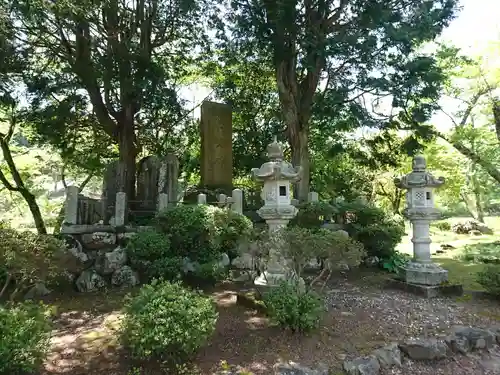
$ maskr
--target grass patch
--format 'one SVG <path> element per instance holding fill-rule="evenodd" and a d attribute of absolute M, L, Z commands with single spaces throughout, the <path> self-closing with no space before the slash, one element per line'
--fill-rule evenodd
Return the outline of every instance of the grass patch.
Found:
<path fill-rule="evenodd" d="M 472 244 L 469 244 L 464 246 L 461 253 L 458 255 L 458 259 L 465 262 L 482 263 L 489 263 L 500 264 L 500 241 L 493 242 Z"/>
<path fill-rule="evenodd" d="M 441 265 L 444 269 L 448 270 L 449 283 L 459 283 L 463 285 L 464 290 L 485 290 L 477 281 L 476 273 L 484 269 L 484 264 L 468 263 L 456 259 L 444 258 L 446 257 L 440 258 L 434 257 L 433 261 Z"/>

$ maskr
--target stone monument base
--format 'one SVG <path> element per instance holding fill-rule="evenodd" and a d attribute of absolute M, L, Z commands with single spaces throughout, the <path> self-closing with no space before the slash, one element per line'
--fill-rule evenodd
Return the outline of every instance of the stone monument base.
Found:
<path fill-rule="evenodd" d="M 411 284 L 415 284 L 431 286 L 439 286 L 448 281 L 448 271 L 433 263 L 420 263 L 411 261 L 406 265 L 399 269 L 399 279 Z"/>
<path fill-rule="evenodd" d="M 399 279 L 388 279 L 386 286 L 389 289 L 396 289 L 400 290 L 428 298 L 442 297 L 451 296 L 463 296 L 463 286 L 460 284 L 452 284 L 432 285 L 434 286 L 427 285 L 415 284 L 409 283 Z"/>

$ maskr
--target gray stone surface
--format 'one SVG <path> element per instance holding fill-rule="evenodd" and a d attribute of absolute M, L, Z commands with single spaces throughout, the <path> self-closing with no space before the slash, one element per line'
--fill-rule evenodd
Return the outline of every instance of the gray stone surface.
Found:
<path fill-rule="evenodd" d="M 23 298 L 27 300 L 45 296 L 51 293 L 51 290 L 46 287 L 44 283 L 38 282 L 33 286 L 31 287 L 25 295 Z"/>
<path fill-rule="evenodd" d="M 230 259 L 227 253 L 222 253 L 219 262 L 219 266 L 222 267 L 226 267 L 230 265 L 231 263 Z"/>
<path fill-rule="evenodd" d="M 112 275 L 111 280 L 112 285 L 119 286 L 124 286 L 131 287 L 139 284 L 139 279 L 138 275 L 130 266 L 124 265 L 124 266 L 115 271 Z"/>
<path fill-rule="evenodd" d="M 116 244 L 116 236 L 114 233 L 100 232 L 91 233 L 83 234 L 81 238 L 84 244 L 87 249 L 99 249 L 111 246 Z"/>
<path fill-rule="evenodd" d="M 401 367 L 402 363 L 402 354 L 397 343 L 392 343 L 384 347 L 376 350 L 372 354 L 376 357 L 380 364 L 384 368 L 389 368 L 393 366 Z"/>
<path fill-rule="evenodd" d="M 446 344 L 448 345 L 452 352 L 466 355 L 471 349 L 471 348 L 467 339 L 463 337 L 457 337 L 452 335 L 445 338 L 445 340 Z"/>
<path fill-rule="evenodd" d="M 454 335 L 458 338 L 462 338 L 467 340 L 471 350 L 486 349 L 492 348 L 496 341 L 496 334 L 489 330 L 478 328 L 469 327 L 461 326 L 454 326 L 452 329 Z"/>
<path fill-rule="evenodd" d="M 399 344 L 400 350 L 404 353 L 410 358 L 414 360 L 434 360 L 446 358 L 450 354 L 450 350 L 446 344 L 444 340 L 440 340 L 433 338 L 429 338 L 427 339 L 409 339 Z"/>
<path fill-rule="evenodd" d="M 400 276 L 405 282 L 414 284 L 429 285 L 433 286 L 442 284 L 448 280 L 448 271 L 433 263 L 421 263 L 410 261 L 405 267 L 401 268 Z"/>
<path fill-rule="evenodd" d="M 82 272 L 82 273 L 77 279 L 75 283 L 78 291 L 83 292 L 92 292 L 97 290 L 103 288 L 106 284 L 105 280 L 98 274 L 93 270 L 89 269 Z"/>
<path fill-rule="evenodd" d="M 343 365 L 344 370 L 347 375 L 376 375 L 380 374 L 380 365 L 376 357 L 372 355 L 373 356 L 363 357 L 357 358 L 351 361 L 345 361 Z"/>
<path fill-rule="evenodd" d="M 102 275 L 110 275 L 115 271 L 119 269 L 126 264 L 127 260 L 126 250 L 121 247 L 116 247 L 113 251 L 100 254 L 96 259 L 94 267 L 97 272 Z"/>
<path fill-rule="evenodd" d="M 306 367 L 294 362 L 288 362 L 286 363 L 282 362 L 274 365 L 273 368 L 275 375 L 328 375 L 329 373 L 328 367 L 326 366 L 319 365 L 317 369 L 313 369 L 308 367 Z"/>

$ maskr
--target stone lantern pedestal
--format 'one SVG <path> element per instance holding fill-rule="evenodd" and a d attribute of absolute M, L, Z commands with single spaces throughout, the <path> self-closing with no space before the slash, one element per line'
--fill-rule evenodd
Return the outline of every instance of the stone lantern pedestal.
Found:
<path fill-rule="evenodd" d="M 405 285 L 399 285 L 406 289 L 430 297 L 445 293 L 454 294 L 462 294 L 462 288 L 455 285 L 451 286 L 447 284 L 449 272 L 432 262 L 430 247 L 431 242 L 430 233 L 430 222 L 440 218 L 440 212 L 435 208 L 434 197 L 434 189 L 442 186 L 445 182 L 444 177 L 436 178 L 426 170 L 426 162 L 422 155 L 416 155 L 413 160 L 413 170 L 408 175 L 395 179 L 395 185 L 399 188 L 407 190 L 406 196 L 407 206 L 403 214 L 411 223 L 413 231 L 412 241 L 413 245 L 413 259 L 405 266 L 400 269 L 399 278 Z"/>
<path fill-rule="evenodd" d="M 278 284 L 283 280 L 293 279 L 292 269 L 288 265 L 288 261 L 282 256 L 283 250 L 284 242 L 280 240 L 280 232 L 287 227 L 289 221 L 295 217 L 298 211 L 296 207 L 291 204 L 291 195 L 290 184 L 301 180 L 302 171 L 302 167 L 294 167 L 289 163 L 283 160 L 283 152 L 281 146 L 277 141 L 275 136 L 274 142 L 268 145 L 267 151 L 270 161 L 265 163 L 259 168 L 252 168 L 252 174 L 254 179 L 264 184 L 262 190 L 261 197 L 264 201 L 264 205 L 257 212 L 266 222 L 269 228 L 269 232 L 273 245 L 270 249 L 268 262 L 265 271 L 255 280 L 255 284 L 260 285 L 274 285 Z"/>

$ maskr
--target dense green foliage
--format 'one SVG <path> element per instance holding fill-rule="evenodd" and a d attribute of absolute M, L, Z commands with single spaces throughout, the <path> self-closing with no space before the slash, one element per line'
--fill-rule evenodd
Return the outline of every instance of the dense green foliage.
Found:
<path fill-rule="evenodd" d="M 376 256 L 380 258 L 388 258 L 394 253 L 396 245 L 399 244 L 404 234 L 404 226 L 399 222 L 382 210 L 372 205 L 357 202 L 347 204 L 341 203 L 336 205 L 339 212 L 344 215 L 346 221 L 345 228 L 353 238 L 362 243 L 366 251 L 369 256 Z"/>
<path fill-rule="evenodd" d="M 500 295 L 500 265 L 487 265 L 484 270 L 477 273 L 477 279 L 478 283 L 482 285 L 487 291 L 495 295 Z"/>
<path fill-rule="evenodd" d="M 133 268 L 138 271 L 143 279 L 150 280 L 157 278 L 163 278 L 169 280 L 174 280 L 179 278 L 181 274 L 182 257 L 172 252 L 172 248 L 168 237 L 161 233 L 152 230 L 138 233 L 128 241 L 126 249 L 128 258 Z"/>
<path fill-rule="evenodd" d="M 323 303 L 319 295 L 312 291 L 303 292 L 294 284 L 287 282 L 283 282 L 271 289 L 262 297 L 271 320 L 285 328 L 289 328 L 294 332 L 306 332 L 318 327 L 320 322 L 321 316 L 324 311 Z"/>
<path fill-rule="evenodd" d="M 36 372 L 42 364 L 50 347 L 50 337 L 51 327 L 50 320 L 47 309 L 42 305 L 37 305 L 28 303 L 14 305 L 0 306 L 0 374 L 30 374 Z"/>
<path fill-rule="evenodd" d="M 180 285 L 162 281 L 154 281 L 150 284 L 143 286 L 137 296 L 128 299 L 124 309 L 124 317 L 122 325 L 122 338 L 125 345 L 135 358 L 145 359 L 155 357 L 176 363 L 180 360 L 185 360 L 203 346 L 214 332 L 218 316 L 212 299 L 185 288 Z"/>
<path fill-rule="evenodd" d="M 11 281 L 15 283 L 15 287 L 11 295 L 12 298 L 18 293 L 39 282 L 44 282 L 57 277 L 63 270 L 64 261 L 66 256 L 63 242 L 50 235 L 40 235 L 27 230 L 23 232 L 8 228 L 4 229 L 0 229 L 0 263 L 5 272 L 6 278 L 1 281 L 6 285 L 1 291 L 0 295 L 4 293 L 9 289 L 7 287 Z"/>
<path fill-rule="evenodd" d="M 176 255 L 201 263 L 207 263 L 219 259 L 222 253 L 234 253 L 238 241 L 251 233 L 252 224 L 247 217 L 226 209 L 205 205 L 180 205 L 159 213 L 156 220 L 158 229 L 170 238 L 171 246 Z"/>

